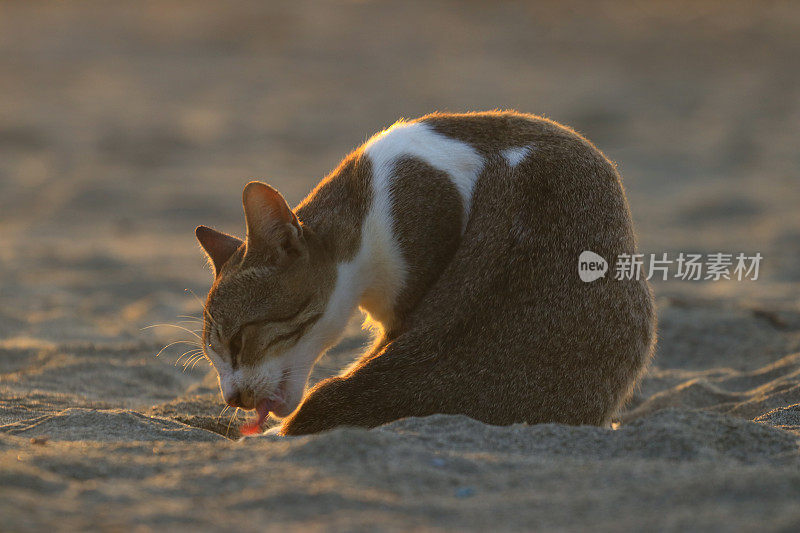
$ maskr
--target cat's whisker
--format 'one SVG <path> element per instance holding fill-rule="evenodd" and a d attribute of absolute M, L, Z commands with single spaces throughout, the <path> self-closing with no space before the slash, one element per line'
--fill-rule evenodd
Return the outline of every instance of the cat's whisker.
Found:
<path fill-rule="evenodd" d="M 220 419 L 229 408 L 230 406 L 226 404 L 218 415 L 217 418 L 218 423 Z"/>
<path fill-rule="evenodd" d="M 189 366 L 192 371 L 198 362 L 203 359 L 207 359 L 204 353 L 194 354 L 184 365 L 184 372 Z M 209 363 L 210 365 L 210 360 Z"/>
<path fill-rule="evenodd" d="M 210 360 L 204 355 L 206 354 L 202 354 L 198 357 L 197 357 L 192 365 L 192 369 L 194 369 L 194 368 L 198 362 L 204 359 L 205 359 L 209 366 L 213 366 Z"/>
<path fill-rule="evenodd" d="M 184 372 L 188 369 L 190 370 L 194 368 L 194 364 L 202 357 L 196 354 L 187 359 L 183 366 L 183 370 Z"/>
<path fill-rule="evenodd" d="M 195 322 L 194 322 L 186 320 L 182 320 L 175 323 L 179 325 L 185 324 L 187 326 L 183 326 L 186 327 L 199 325 Z M 191 330 L 198 334 L 198 336 L 201 332 L 201 330 Z"/>
<path fill-rule="evenodd" d="M 154 357 L 159 357 L 163 351 L 172 346 L 178 344 L 188 344 L 200 348 L 202 347 L 195 341 L 180 340 L 174 341 L 166 345 L 162 348 L 159 351 Z"/>
<path fill-rule="evenodd" d="M 211 323 L 218 327 L 219 326 L 215 319 L 211 315 L 207 308 L 206 304 L 190 289 L 186 288 L 185 291 L 190 293 L 200 304 L 204 315 L 208 318 Z"/>
<path fill-rule="evenodd" d="M 202 338 L 195 332 L 185 327 L 174 324 L 152 324 L 141 329 L 144 330 L 153 328 L 158 327 L 170 327 L 179 329 L 189 333 L 195 337 L 202 342 Z"/>
<path fill-rule="evenodd" d="M 177 366 L 180 362 L 182 358 L 190 354 L 190 358 L 194 356 L 197 352 L 197 351 L 201 349 L 197 348 L 194 348 L 196 349 L 190 350 L 185 352 L 179 356 L 177 360 L 175 361 L 174 366 Z"/>
<path fill-rule="evenodd" d="M 231 416 L 227 427 L 225 436 L 227 437 L 229 433 L 230 429 L 230 427 L 235 417 L 236 418 L 238 422 L 238 413 L 239 409 L 237 406 L 233 412 Z"/>

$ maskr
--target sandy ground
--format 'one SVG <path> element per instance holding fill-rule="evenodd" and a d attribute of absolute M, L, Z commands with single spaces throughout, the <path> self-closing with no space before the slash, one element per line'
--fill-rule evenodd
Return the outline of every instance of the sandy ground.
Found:
<path fill-rule="evenodd" d="M 0 530 L 35 530 L 378 529 L 728 530 L 789 531 L 800 529 L 800 100 L 800 5 L 786 2 L 585 3 L 532 7 L 522 3 L 420 2 L 389 4 L 372 2 L 324 3 L 71 3 L 7 2 L 0 8 Z M 193 335 L 162 323 L 198 328 L 193 319 L 211 278 L 192 231 L 201 222 L 241 235 L 240 190 L 250 178 L 266 178 L 296 203 L 351 148 L 403 115 L 509 107 L 549 116 L 581 130 L 620 165 L 644 252 L 762 252 L 760 280 L 744 282 L 659 282 L 660 342 L 655 362 L 615 429 L 551 425 L 492 427 L 461 417 L 408 418 L 371 431 L 347 428 L 296 439 L 259 438 L 235 442 L 237 421 L 223 409 L 212 371 L 203 360 L 183 368 L 191 344 L 164 345 Z M 352 359 L 366 340 L 355 322 L 346 339 L 324 359 L 314 379 L 333 373 Z"/>

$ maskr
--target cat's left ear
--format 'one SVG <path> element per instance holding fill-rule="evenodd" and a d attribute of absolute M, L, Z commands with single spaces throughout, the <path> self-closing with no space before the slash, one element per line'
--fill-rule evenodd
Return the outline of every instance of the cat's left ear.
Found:
<path fill-rule="evenodd" d="M 295 252 L 301 252 L 303 248 L 303 229 L 299 221 L 282 195 L 272 187 L 259 181 L 252 181 L 245 186 L 243 193 L 243 205 L 245 213 L 247 229 L 247 246 L 256 250 L 270 253 L 279 257 L 291 255 Z"/>
<path fill-rule="evenodd" d="M 218 275 L 222 267 L 243 243 L 240 239 L 205 226 L 198 226 L 195 231 L 197 239 L 209 257 L 214 267 L 215 277 Z"/>

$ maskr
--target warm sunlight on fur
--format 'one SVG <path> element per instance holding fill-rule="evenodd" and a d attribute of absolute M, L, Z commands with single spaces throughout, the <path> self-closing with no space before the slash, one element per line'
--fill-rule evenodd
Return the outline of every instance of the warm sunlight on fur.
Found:
<path fill-rule="evenodd" d="M 196 236 L 214 264 L 215 277 L 205 306 L 204 349 L 217 370 L 223 397 L 228 405 L 256 411 L 256 419 L 242 430 L 252 435 L 271 413 L 282 419 L 281 434 L 313 433 L 341 425 L 372 427 L 404 417 L 456 412 L 492 424 L 555 422 L 607 426 L 628 398 L 653 353 L 655 324 L 651 295 L 646 281 L 605 279 L 589 286 L 572 273 L 580 250 L 590 249 L 608 257 L 635 253 L 633 228 L 620 180 L 613 166 L 586 140 L 554 122 L 514 111 L 466 114 L 437 114 L 395 124 L 356 149 L 294 212 L 274 187 L 251 181 L 242 192 L 247 234 L 245 242 L 201 225 Z M 303 396 L 313 364 L 338 341 L 359 307 L 380 326 L 381 338 L 341 376 L 320 383 Z"/>
<path fill-rule="evenodd" d="M 450 0 L 366 1 L 0 1 L 0 532 L 434 531 L 481 532 L 795 531 L 800 523 L 800 71 L 800 2 L 774 0 L 458 2 Z"/>

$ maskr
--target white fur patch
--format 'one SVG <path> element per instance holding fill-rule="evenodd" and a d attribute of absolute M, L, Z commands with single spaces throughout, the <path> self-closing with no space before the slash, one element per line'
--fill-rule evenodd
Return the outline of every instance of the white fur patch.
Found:
<path fill-rule="evenodd" d="M 467 144 L 437 133 L 427 124 L 423 122 L 408 123 L 399 122 L 374 136 L 366 143 L 365 152 L 370 158 L 373 165 L 374 180 L 376 184 L 376 191 L 388 190 L 388 186 L 393 176 L 393 166 L 395 161 L 402 156 L 413 156 L 441 171 L 447 173 L 462 197 L 465 214 L 463 219 L 466 223 L 470 210 L 474 186 L 484 166 L 484 160 L 476 150 Z"/>
<path fill-rule="evenodd" d="M 523 147 L 517 147 L 509 148 L 500 152 L 502 156 L 513 169 L 515 167 L 530 154 L 531 150 L 531 146 L 527 146 Z"/>
<path fill-rule="evenodd" d="M 461 196 L 464 212 L 462 217 L 464 230 L 469 215 L 474 187 L 484 165 L 484 160 L 477 151 L 467 144 L 437 133 L 427 124 L 418 122 L 410 123 L 401 121 L 374 136 L 365 144 L 364 152 L 372 164 L 373 201 L 363 223 L 361 249 L 349 268 L 362 272 L 359 281 L 362 285 L 360 305 L 379 323 L 387 325 L 391 322 L 395 299 L 405 281 L 407 267 L 394 234 L 394 223 L 392 219 L 390 192 L 392 181 L 395 177 L 395 165 L 398 159 L 407 156 L 414 157 L 447 174 Z"/>

